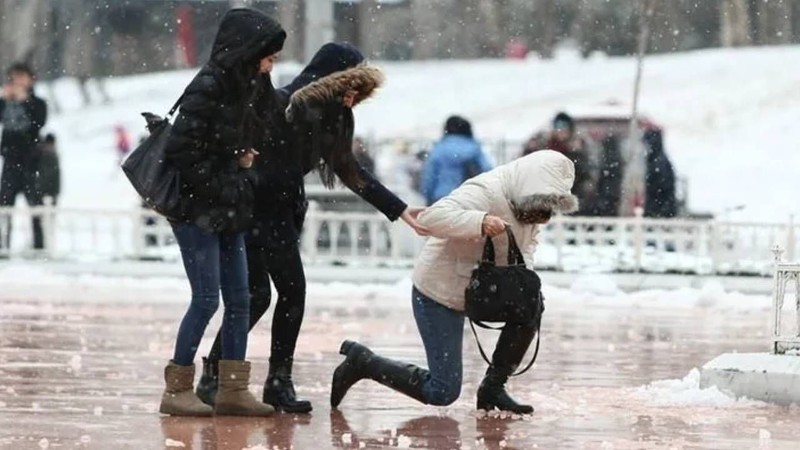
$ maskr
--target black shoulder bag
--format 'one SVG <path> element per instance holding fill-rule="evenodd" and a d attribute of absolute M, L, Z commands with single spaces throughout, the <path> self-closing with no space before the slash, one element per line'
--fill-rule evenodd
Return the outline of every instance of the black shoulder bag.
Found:
<path fill-rule="evenodd" d="M 166 161 L 166 147 L 172 127 L 170 120 L 178 108 L 183 98 L 183 94 L 173 106 L 164 118 L 158 116 L 151 113 L 141 113 L 145 118 L 150 135 L 128 155 L 122 164 L 122 169 L 137 192 L 141 197 L 146 205 L 162 215 L 170 219 L 180 219 L 180 184 L 178 170 Z"/>
<path fill-rule="evenodd" d="M 482 322 L 502 322 L 513 324 L 534 324 L 537 331 L 535 350 L 532 360 L 524 369 L 514 375 L 520 375 L 530 369 L 538 356 L 540 340 L 540 328 L 544 305 L 544 300 L 541 294 L 541 281 L 538 275 L 526 267 L 522 254 L 510 229 L 506 226 L 506 232 L 508 239 L 508 266 L 496 266 L 494 246 L 491 238 L 486 238 L 482 259 L 478 267 L 473 270 L 469 284 L 465 291 L 465 310 L 482 356 L 487 363 L 491 364 L 478 339 L 474 324 L 487 329 L 502 330 L 503 327 L 491 327 Z"/>

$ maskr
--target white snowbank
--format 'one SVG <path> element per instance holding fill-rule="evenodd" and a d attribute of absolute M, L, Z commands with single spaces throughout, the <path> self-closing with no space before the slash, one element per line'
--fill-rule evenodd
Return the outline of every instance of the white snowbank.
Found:
<path fill-rule="evenodd" d="M 684 379 L 677 379 L 657 381 L 636 389 L 635 394 L 638 398 L 658 406 L 684 406 L 730 408 L 742 408 L 767 407 L 765 403 L 747 399 L 737 399 L 727 395 L 715 387 L 700 389 L 700 373 L 697 368 L 693 368 Z"/>
<path fill-rule="evenodd" d="M 185 302 L 190 294 L 188 282 L 181 276 L 124 277 L 120 276 L 70 275 L 55 273 L 42 266 L 32 263 L 0 267 L 0 300 L 49 300 L 53 301 L 165 303 L 172 302 Z M 580 304 L 601 306 L 693 308 L 723 308 L 727 310 L 764 310 L 769 309 L 771 300 L 768 296 L 748 295 L 735 292 L 726 292 L 718 282 L 709 281 L 701 289 L 683 288 L 671 290 L 642 290 L 630 293 L 623 293 L 611 276 L 599 274 L 577 275 L 571 287 L 566 289 L 545 285 L 543 289 L 548 305 L 553 306 Z M 328 304 L 345 303 L 354 298 L 368 299 L 383 307 L 408 308 L 413 281 L 407 277 L 394 284 L 320 283 L 309 283 L 307 289 L 309 299 L 324 299 Z"/>

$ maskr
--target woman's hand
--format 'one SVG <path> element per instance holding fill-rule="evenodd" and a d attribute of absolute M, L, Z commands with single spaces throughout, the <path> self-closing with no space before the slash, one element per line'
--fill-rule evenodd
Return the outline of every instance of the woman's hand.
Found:
<path fill-rule="evenodd" d="M 418 207 L 412 207 L 410 206 L 401 214 L 400 218 L 406 223 L 420 236 L 427 236 L 430 234 L 430 230 L 426 227 L 420 224 L 417 220 L 418 215 L 426 208 Z"/>
<path fill-rule="evenodd" d="M 244 169 L 249 169 L 253 165 L 255 158 L 260 153 L 253 149 L 249 149 L 244 155 L 239 158 L 239 166 Z"/>
<path fill-rule="evenodd" d="M 502 234 L 505 230 L 507 223 L 500 218 L 499 217 L 487 214 L 483 219 L 482 228 L 482 232 L 484 236 L 490 237 L 494 237 Z"/>

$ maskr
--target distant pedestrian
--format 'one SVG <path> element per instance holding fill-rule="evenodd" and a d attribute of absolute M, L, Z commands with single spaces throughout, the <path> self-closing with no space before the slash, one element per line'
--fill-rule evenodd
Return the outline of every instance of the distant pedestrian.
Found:
<path fill-rule="evenodd" d="M 131 141 L 130 136 L 128 132 L 124 126 L 120 125 L 116 125 L 114 129 L 116 144 L 115 142 L 115 147 L 117 154 L 118 160 L 118 164 L 121 164 L 131 149 Z"/>
<path fill-rule="evenodd" d="M 523 148 L 523 156 L 539 150 L 555 150 L 567 156 L 575 164 L 575 181 L 573 191 L 580 201 L 581 207 L 577 215 L 587 215 L 596 201 L 597 185 L 596 175 L 598 171 L 590 148 L 591 142 L 577 132 L 573 117 L 561 111 L 552 119 L 552 129 L 537 134 L 530 138 Z"/>
<path fill-rule="evenodd" d="M 16 63 L 7 70 L 8 78 L 0 93 L 0 122 L 2 126 L 2 135 L 0 139 L 0 154 L 3 158 L 3 168 L 0 177 L 0 207 L 8 207 L 14 205 L 19 194 L 23 193 L 29 206 L 42 206 L 42 194 L 38 187 L 37 180 L 40 156 L 38 146 L 39 134 L 47 119 L 47 104 L 34 93 L 35 74 L 31 67 L 23 63 Z M 33 245 L 35 249 L 43 249 L 44 243 L 40 217 L 33 217 Z M 0 248 L 7 247 L 10 243 L 11 219 L 0 227 Z"/>
<path fill-rule="evenodd" d="M 673 166 L 664 150 L 663 139 L 663 130 L 654 128 L 645 132 L 643 138 L 647 146 L 646 187 L 644 214 L 646 217 L 665 218 L 671 218 L 678 216 L 678 204 L 676 196 L 676 178 Z"/>
<path fill-rule="evenodd" d="M 472 177 L 492 169 L 492 165 L 482 150 L 480 145 L 474 138 L 470 122 L 459 116 L 452 116 L 447 119 L 444 129 L 444 138 L 437 142 L 428 156 L 422 175 L 422 192 L 429 206 L 451 192 L 466 180 Z"/>
<path fill-rule="evenodd" d="M 59 196 L 61 191 L 61 180 L 60 165 L 55 135 L 51 133 L 46 135 L 40 145 L 39 182 L 39 188 L 44 199 L 44 203 L 53 206 L 57 205 Z"/>

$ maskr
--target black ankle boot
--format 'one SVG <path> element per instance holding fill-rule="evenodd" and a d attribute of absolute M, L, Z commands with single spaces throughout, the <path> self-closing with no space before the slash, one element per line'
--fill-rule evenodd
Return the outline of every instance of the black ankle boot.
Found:
<path fill-rule="evenodd" d="M 264 386 L 263 397 L 263 402 L 271 405 L 278 411 L 283 411 L 289 413 L 308 413 L 312 411 L 312 405 L 308 400 L 297 400 L 292 378 L 292 369 L 293 361 L 290 360 L 278 363 L 270 363 L 269 374 Z"/>
<path fill-rule="evenodd" d="M 196 394 L 203 403 L 214 407 L 215 399 L 218 389 L 218 361 L 214 360 L 210 360 L 207 358 L 203 358 L 203 368 L 202 375 L 196 387 Z"/>
<path fill-rule="evenodd" d="M 344 396 L 352 385 L 366 377 L 366 364 L 368 360 L 374 356 L 373 352 L 368 348 L 356 342 L 346 340 L 341 344 L 339 353 L 346 356 L 345 360 L 335 369 L 332 380 L 330 401 L 331 407 L 336 408 L 341 402 Z"/>
<path fill-rule="evenodd" d="M 335 408 L 340 404 L 344 396 L 352 385 L 363 379 L 370 379 L 404 394 L 421 402 L 426 403 L 423 392 L 424 383 L 428 375 L 428 371 L 414 365 L 396 361 L 376 355 L 367 347 L 352 341 L 344 341 L 340 349 L 341 354 L 346 355 L 346 359 L 336 369 L 333 376 L 331 392 L 331 406 Z"/>
<path fill-rule="evenodd" d="M 505 388 L 510 372 L 490 366 L 478 390 L 477 397 L 477 408 L 483 410 L 490 411 L 495 409 L 512 412 L 518 414 L 530 414 L 534 412 L 534 408 L 530 405 L 521 404 L 515 401 L 508 393 Z"/>

